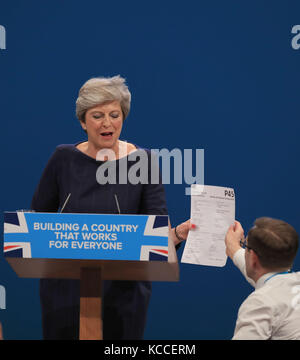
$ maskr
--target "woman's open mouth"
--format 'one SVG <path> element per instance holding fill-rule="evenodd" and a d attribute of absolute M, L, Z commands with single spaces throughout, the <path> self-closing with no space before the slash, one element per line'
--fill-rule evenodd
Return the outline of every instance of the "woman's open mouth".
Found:
<path fill-rule="evenodd" d="M 108 139 L 112 137 L 113 133 L 114 132 L 103 132 L 99 134 L 101 135 L 101 136 Z"/>

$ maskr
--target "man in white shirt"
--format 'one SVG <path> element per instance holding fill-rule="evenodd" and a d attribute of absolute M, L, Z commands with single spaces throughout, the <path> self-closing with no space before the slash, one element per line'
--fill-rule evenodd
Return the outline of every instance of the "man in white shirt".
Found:
<path fill-rule="evenodd" d="M 296 339 L 300 340 L 300 272 L 290 272 L 298 247 L 298 234 L 292 226 L 283 221 L 270 218 L 260 218 L 255 221 L 254 227 L 248 232 L 248 236 L 244 239 L 244 230 L 239 222 L 235 222 L 235 225 L 230 227 L 225 238 L 226 252 L 249 282 L 255 289 L 242 304 L 239 310 L 233 339 L 248 340 L 253 339 Z"/>

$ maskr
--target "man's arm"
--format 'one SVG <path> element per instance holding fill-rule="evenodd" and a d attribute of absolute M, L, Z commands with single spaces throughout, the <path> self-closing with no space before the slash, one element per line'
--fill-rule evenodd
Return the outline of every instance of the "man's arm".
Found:
<path fill-rule="evenodd" d="M 225 238 L 226 254 L 232 259 L 233 263 L 237 266 L 244 276 L 249 283 L 255 288 L 255 283 L 252 279 L 247 276 L 245 262 L 245 250 L 241 248 L 240 244 L 240 240 L 244 238 L 244 231 L 241 225 L 238 221 L 235 221 L 235 224 L 229 227 L 228 231 Z"/>
<path fill-rule="evenodd" d="M 233 260 L 233 258 L 236 252 L 241 249 L 240 242 L 240 240 L 244 238 L 244 231 L 241 225 L 238 221 L 235 221 L 235 224 L 230 226 L 227 232 L 225 239 L 226 250 L 226 254 Z"/>

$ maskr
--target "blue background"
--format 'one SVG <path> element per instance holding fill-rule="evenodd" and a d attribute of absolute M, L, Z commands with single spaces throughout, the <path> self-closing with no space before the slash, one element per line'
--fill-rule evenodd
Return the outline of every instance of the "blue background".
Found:
<path fill-rule="evenodd" d="M 12 1 L 0 3 L 0 24 L 6 27 L 8 49 L 0 51 L 1 167 L 1 211 L 28 208 L 43 168 L 57 144 L 77 142 L 86 138 L 75 115 L 75 103 L 79 88 L 90 77 L 120 75 L 126 78 L 132 94 L 132 109 L 123 129 L 122 138 L 148 148 L 205 149 L 205 184 L 234 187 L 236 195 L 236 217 L 247 231 L 257 216 L 269 216 L 286 220 L 300 232 L 299 215 L 299 135 L 300 129 L 299 114 L 300 52 L 291 48 L 291 28 L 300 22 L 300 1 L 265 1 L 261 0 L 225 1 L 88 1 Z M 145 339 L 228 339 L 232 336 L 239 306 L 252 290 L 229 259 L 225 268 L 219 268 L 180 264 L 181 278 L 180 283 L 154 283 Z M 0 318 L 6 339 L 41 339 L 41 319 L 37 280 L 18 278 L 0 255 L 0 284 L 6 287 L 7 310 L 0 310 Z M 168 206 L 172 224 L 177 224 L 189 218 L 190 202 L 183 185 L 166 185 Z M 300 269 L 300 258 L 298 254 L 294 269 Z M 177 253 L 181 259 L 183 247 Z"/>

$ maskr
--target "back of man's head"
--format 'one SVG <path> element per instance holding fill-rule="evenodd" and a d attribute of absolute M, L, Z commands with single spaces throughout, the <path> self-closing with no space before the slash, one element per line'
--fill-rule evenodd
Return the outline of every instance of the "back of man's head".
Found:
<path fill-rule="evenodd" d="M 291 268 L 298 249 L 298 235 L 295 229 L 289 224 L 284 221 L 266 217 L 256 219 L 255 225 L 248 233 L 248 245 L 254 250 L 258 257 L 261 265 L 265 268 L 270 270 L 274 270 Z"/>

